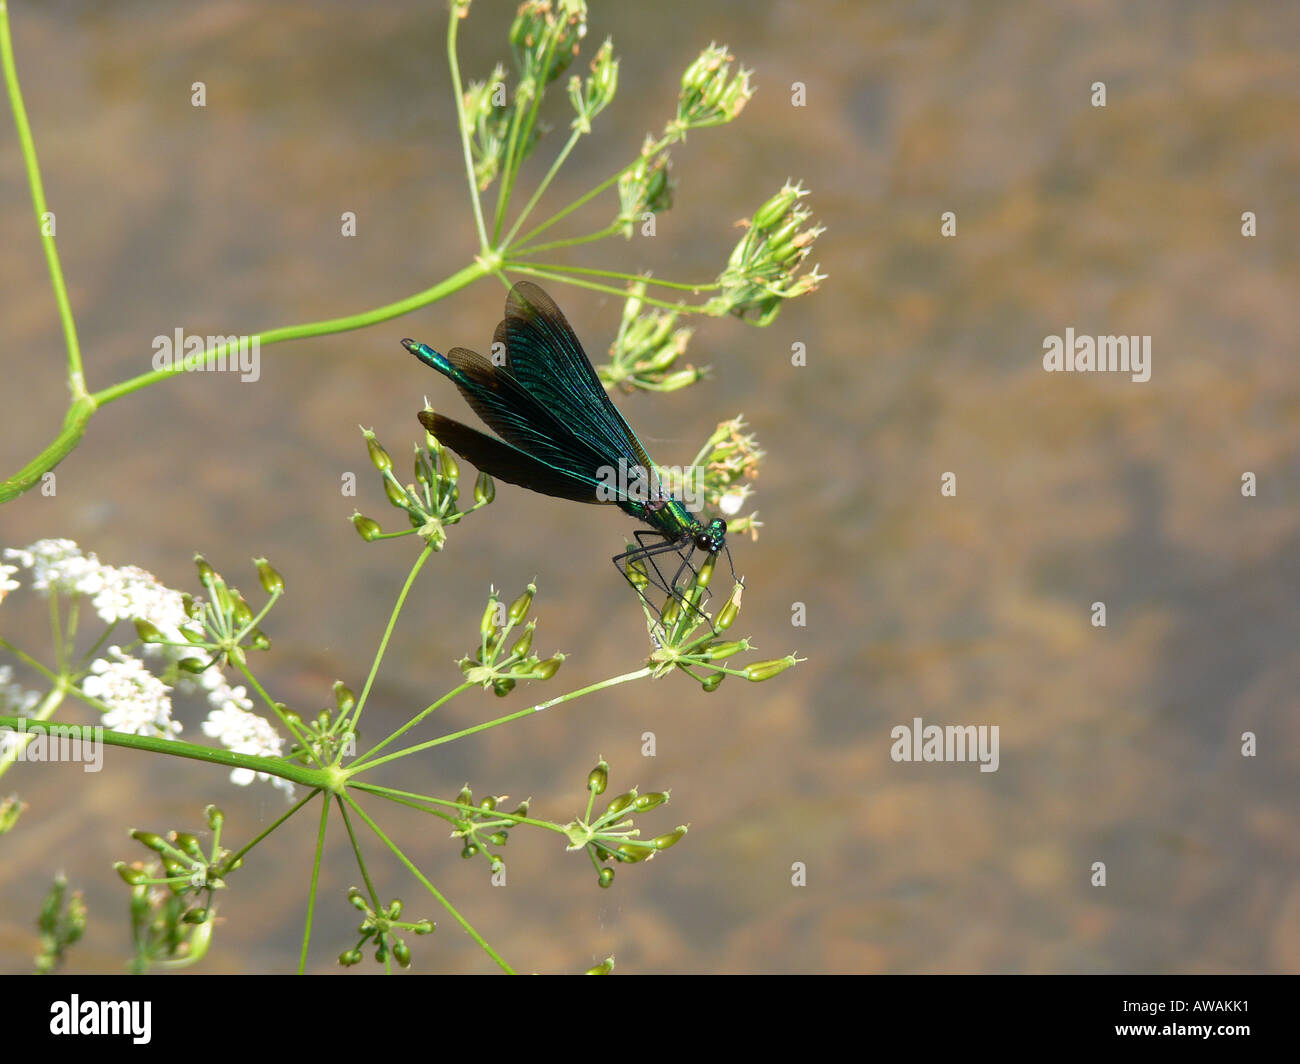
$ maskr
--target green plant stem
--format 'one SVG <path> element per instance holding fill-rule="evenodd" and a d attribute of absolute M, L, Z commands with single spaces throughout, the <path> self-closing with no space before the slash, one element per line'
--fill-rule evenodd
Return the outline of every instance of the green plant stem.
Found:
<path fill-rule="evenodd" d="M 519 138 L 520 122 L 520 110 L 517 105 L 511 130 L 506 157 L 506 171 L 499 188 L 493 235 L 494 240 L 499 238 L 524 152 L 532 133 L 545 89 L 544 80 L 554 54 L 554 49 L 563 32 L 563 23 L 557 18 L 550 31 L 540 69 L 540 76 L 533 76 L 530 97 L 526 102 L 528 112 L 522 123 L 523 137 Z"/>
<path fill-rule="evenodd" d="M 526 275 L 568 284 L 601 292 L 624 298 L 629 294 L 626 290 L 551 271 L 526 264 L 511 261 L 505 264 L 506 269 Z M 693 312 L 702 313 L 702 308 L 679 303 L 672 303 L 647 295 L 639 297 L 642 303 L 663 309 L 688 313 Z"/>
<path fill-rule="evenodd" d="M 240 860 L 265 838 L 269 836 L 282 824 L 287 821 L 322 791 L 314 789 L 297 802 L 273 822 L 231 855 L 228 860 L 232 862 Z"/>
<path fill-rule="evenodd" d="M 87 397 L 78 338 L 54 235 L 45 231 L 44 216 L 48 211 L 33 137 L 23 101 L 14 54 L 6 0 L 0 0 L 0 60 L 28 179 L 33 204 L 65 339 L 67 354 L 68 383 L 74 405 Z"/>
<path fill-rule="evenodd" d="M 380 764 L 414 754 L 509 722 L 601 690 L 651 675 L 652 670 L 648 667 L 602 681 L 514 713 L 461 730 L 393 753 L 370 761 L 361 766 L 351 765 L 343 769 L 349 776 L 362 769 L 368 770 Z"/>
<path fill-rule="evenodd" d="M 564 146 L 505 237 L 500 243 L 500 248 L 508 248 L 519 230 L 551 183 L 578 141 L 583 134 L 580 129 L 574 128 Z"/>
<path fill-rule="evenodd" d="M 442 299 L 486 275 L 490 271 L 482 263 L 475 261 L 432 287 L 396 302 L 353 315 L 267 330 L 250 338 L 265 346 L 291 340 L 351 331 L 389 320 Z M 174 365 L 164 369 L 151 371 L 96 392 L 90 397 L 99 405 L 103 405 L 162 380 L 187 372 L 185 365 Z M 206 365 L 227 352 L 230 344 L 219 344 L 207 349 L 198 364 Z"/>
<path fill-rule="evenodd" d="M 29 718 L 0 718 L 0 727 L 6 726 L 8 721 L 22 721 L 26 724 L 47 721 L 65 698 L 68 688 L 67 680 L 61 677 L 56 677 L 54 686 L 41 702 L 33 716 Z M 0 776 L 1 778 L 18 759 L 20 754 L 35 737 L 33 731 L 29 730 L 20 742 L 11 742 L 0 760 Z M 15 723 L 7 726 L 18 728 Z"/>
<path fill-rule="evenodd" d="M 366 823 L 375 834 L 408 869 L 484 951 L 508 974 L 516 974 L 512 968 L 418 869 L 395 843 L 391 841 L 350 795 L 344 793 L 341 797 Z"/>
<path fill-rule="evenodd" d="M 380 909 L 381 905 L 378 893 L 368 871 L 362 851 L 353 826 L 347 812 L 347 805 L 336 794 L 336 802 L 344 823 L 357 863 L 359 871 L 365 883 L 371 907 L 376 910 Z"/>
<path fill-rule="evenodd" d="M 79 444 L 90 418 L 98 407 L 149 386 L 188 371 L 183 363 L 142 374 L 74 401 L 65 419 L 64 427 L 54 441 L 20 471 L 0 482 L 0 503 L 4 503 L 30 489 Z M 355 315 L 269 330 L 254 337 L 261 346 L 292 340 L 355 330 L 393 318 L 440 300 L 499 268 L 477 260 L 432 287 L 402 300 Z M 219 344 L 207 349 L 197 364 L 207 365 L 226 353 L 230 344 Z"/>
<path fill-rule="evenodd" d="M 376 677 L 402 608 L 418 574 L 433 552 L 432 546 L 426 543 L 409 572 L 392 610 L 384 632 L 378 647 L 361 694 L 357 699 L 353 714 L 348 724 L 348 730 L 355 732 L 360 717 Z"/>
<path fill-rule="evenodd" d="M 616 220 L 602 229 L 579 236 L 571 237 L 534 245 L 523 245 L 508 250 L 511 257 L 529 256 L 546 251 L 569 248 L 600 241 L 619 234 L 624 226 L 623 220 Z"/>
<path fill-rule="evenodd" d="M 518 243 L 524 247 L 534 238 L 589 202 L 616 182 L 630 170 L 637 165 L 641 158 L 652 156 L 671 144 L 676 137 L 665 136 L 648 149 L 643 149 L 640 155 L 589 191 L 576 199 L 529 232 Z"/>
<path fill-rule="evenodd" d="M 324 770 L 299 767 L 283 759 L 243 754 L 171 739 L 122 733 L 92 725 L 51 724 L 30 718 L 0 716 L 0 728 L 7 727 L 17 731 L 48 733 L 56 727 L 63 734 L 86 741 L 100 741 L 107 745 L 170 755 L 233 768 L 243 768 L 289 780 L 307 787 L 331 789 L 336 781 L 336 774 Z"/>
<path fill-rule="evenodd" d="M 704 291 L 719 289 L 722 285 L 717 281 L 695 284 L 662 280 L 645 274 L 633 274 L 598 268 L 583 267 L 565 264 L 539 263 L 529 263 L 528 266 L 534 269 L 546 270 L 562 273 L 601 276 L 617 280 L 640 282 L 650 285 L 698 294 Z M 511 261 L 506 264 L 508 268 L 517 268 L 518 263 Z"/>
<path fill-rule="evenodd" d="M 314 920 L 315 907 L 318 894 L 320 869 L 321 869 L 328 817 L 329 803 L 328 798 L 322 800 L 322 810 L 313 862 L 307 911 L 305 922 L 298 974 L 304 974 Z"/>
<path fill-rule="evenodd" d="M 465 805 L 459 802 L 359 781 L 351 781 L 348 786 L 423 812 L 445 816 L 442 810 L 429 808 L 430 804 L 448 807 L 462 816 L 479 811 L 479 807 Z M 554 823 L 496 810 L 503 824 L 526 825 L 565 834 L 565 828 Z"/>
<path fill-rule="evenodd" d="M 463 154 L 474 217 L 481 251 L 486 253 L 490 248 L 474 171 L 468 123 L 464 105 L 464 95 L 457 54 L 457 34 L 461 18 L 456 6 L 452 3 L 447 38 L 447 53 Z"/>
<path fill-rule="evenodd" d="M 430 714 L 455 697 L 473 687 L 474 683 L 466 681 L 450 691 L 418 714 L 408 722 L 354 761 L 350 767 L 354 769 L 365 764 L 380 750 L 409 730 L 419 724 Z"/>

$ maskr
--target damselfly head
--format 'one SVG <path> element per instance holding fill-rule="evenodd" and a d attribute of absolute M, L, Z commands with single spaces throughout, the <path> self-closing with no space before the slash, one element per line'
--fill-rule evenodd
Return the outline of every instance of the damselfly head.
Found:
<path fill-rule="evenodd" d="M 720 551 L 725 544 L 726 522 L 719 518 L 715 518 L 696 532 L 694 538 L 694 544 L 699 549 L 714 554 Z"/>

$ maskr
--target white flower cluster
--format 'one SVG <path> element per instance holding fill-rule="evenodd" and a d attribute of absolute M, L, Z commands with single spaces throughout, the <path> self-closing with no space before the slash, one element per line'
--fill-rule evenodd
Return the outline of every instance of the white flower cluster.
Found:
<path fill-rule="evenodd" d="M 201 631 L 197 621 L 186 609 L 182 593 L 165 586 L 152 574 L 136 566 L 115 567 L 102 564 L 93 553 L 85 555 L 73 540 L 46 538 L 22 550 L 8 549 L 4 554 L 18 565 L 0 565 L 0 599 L 21 585 L 11 578 L 20 568 L 32 571 L 31 587 L 40 593 L 88 597 L 97 614 L 108 626 L 122 620 L 146 619 L 160 631 L 164 642 L 144 644 L 142 653 L 174 663 L 203 653 L 187 644 L 182 630 Z M 81 686 L 83 692 L 108 706 L 103 725 L 122 732 L 170 737 L 181 732 L 181 724 L 171 719 L 171 688 L 146 668 L 144 661 L 112 645 L 105 656 L 94 661 Z M 202 730 L 234 752 L 264 756 L 280 756 L 283 741 L 268 721 L 252 712 L 253 704 L 242 686 L 232 688 L 215 666 L 199 674 L 182 673 L 176 687 L 183 693 L 203 692 L 212 709 Z M 27 715 L 39 700 L 39 694 L 26 692 L 12 683 L 12 671 L 6 666 L 0 667 L 0 713 Z M 231 772 L 231 782 L 245 786 L 255 778 L 268 779 L 292 795 L 292 783 L 242 767 Z"/>
<path fill-rule="evenodd" d="M 28 717 L 32 715 L 41 698 L 40 693 L 36 691 L 27 691 L 14 681 L 12 667 L 0 664 L 0 715 L 23 717 Z M 17 733 L 8 731 L 0 731 L 0 757 L 7 756 L 11 745 L 20 740 L 15 739 Z"/>
<path fill-rule="evenodd" d="M 99 658 L 92 663 L 90 673 L 81 684 L 82 691 L 88 696 L 99 700 L 109 707 L 103 718 L 104 725 L 113 730 L 134 734 L 171 737 L 181 732 L 181 723 L 171 720 L 171 701 L 168 686 L 146 668 L 142 660 L 126 654 L 117 646 L 108 648 L 108 658 Z"/>
<path fill-rule="evenodd" d="M 18 581 L 12 579 L 12 575 L 18 571 L 18 567 L 0 564 L 0 601 L 1 603 L 10 591 L 15 590 L 21 586 Z"/>
<path fill-rule="evenodd" d="M 204 734 L 219 740 L 223 746 L 237 753 L 261 756 L 279 757 L 281 753 L 283 740 L 267 720 L 251 712 L 253 705 L 243 686 L 232 688 L 222 680 L 208 691 L 208 699 L 213 708 L 202 727 Z M 270 779 L 274 786 L 285 790 L 291 798 L 294 785 L 289 781 L 245 768 L 232 769 L 230 778 L 232 783 L 245 786 L 256 778 Z M 213 675 L 211 670 L 202 676 Z"/>

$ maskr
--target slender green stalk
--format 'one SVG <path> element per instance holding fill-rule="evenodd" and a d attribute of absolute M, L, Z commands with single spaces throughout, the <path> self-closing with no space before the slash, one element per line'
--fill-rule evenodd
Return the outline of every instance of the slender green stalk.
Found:
<path fill-rule="evenodd" d="M 651 675 L 651 669 L 647 667 L 639 670 L 606 680 L 552 699 L 520 711 L 455 732 L 393 753 L 370 761 L 364 764 L 347 766 L 344 771 L 350 776 L 361 770 L 368 770 L 380 764 L 405 757 L 501 725 L 591 693 Z"/>
<path fill-rule="evenodd" d="M 328 817 L 329 802 L 326 798 L 322 803 L 321 817 L 313 862 L 307 912 L 305 922 L 298 974 L 304 974 L 314 919 L 315 906 L 318 894 L 320 870 L 322 863 Z"/>
<path fill-rule="evenodd" d="M 34 141 L 23 101 L 14 55 L 6 0 L 0 0 L 0 60 L 28 179 L 33 204 L 65 339 L 67 354 L 68 383 L 74 402 L 85 399 L 87 395 L 76 327 L 60 262 L 54 235 L 46 231 L 45 216 L 48 211 Z"/>
<path fill-rule="evenodd" d="M 341 798 L 336 795 L 336 802 L 344 823 L 357 863 L 359 871 L 365 883 L 370 902 L 373 908 L 378 909 L 381 905 L 378 893 L 368 871 L 360 845 L 347 811 L 347 806 Z"/>
<path fill-rule="evenodd" d="M 4 503 L 34 487 L 42 477 L 77 447 L 97 407 L 187 371 L 183 363 L 145 373 L 74 401 L 65 418 L 64 426 L 56 438 L 41 453 L 18 472 L 0 482 L 0 503 Z M 477 260 L 433 287 L 399 301 L 355 315 L 269 330 L 254 337 L 261 346 L 292 340 L 354 330 L 394 318 L 442 299 L 486 275 L 500 269 L 498 265 Z M 218 344 L 205 351 L 199 364 L 206 365 L 225 355 L 230 344 Z"/>
<path fill-rule="evenodd" d="M 18 731 L 48 733 L 56 727 L 63 734 L 86 741 L 98 741 L 108 745 L 176 756 L 232 768 L 243 768 L 272 775 L 308 787 L 331 789 L 337 783 L 337 774 L 327 770 L 303 768 L 283 759 L 241 754 L 232 751 L 188 743 L 180 740 L 122 733 L 92 725 L 51 724 L 30 718 L 0 716 L 0 728 L 6 727 Z"/>
<path fill-rule="evenodd" d="M 8 720 L 21 720 L 28 723 L 47 721 L 63 701 L 68 688 L 63 678 L 56 678 L 55 686 L 44 698 L 31 718 L 0 718 L 0 726 L 4 726 Z M 0 777 L 2 777 L 17 760 L 28 744 L 34 740 L 35 734 L 30 728 L 20 741 L 11 741 L 0 760 Z M 18 727 L 10 723 L 9 727 Z"/>
<path fill-rule="evenodd" d="M 517 262 L 508 262 L 506 267 L 514 272 L 549 280 L 560 282 L 609 294 L 623 298 L 628 294 L 626 290 L 585 280 L 575 276 L 569 276 Z M 672 303 L 647 295 L 641 297 L 642 303 L 663 309 L 687 312 L 698 312 L 700 308 L 678 303 Z"/>
<path fill-rule="evenodd" d="M 545 89 L 543 80 L 534 80 L 528 105 L 528 113 L 522 125 L 523 135 L 521 140 L 518 136 L 520 123 L 518 106 L 512 126 L 506 158 L 506 172 L 500 185 L 493 234 L 494 240 L 499 239 L 509 201 L 517 178 L 524 150 L 532 133 Z M 563 33 L 563 23 L 558 18 L 551 28 L 541 66 L 541 79 L 545 78 L 551 62 L 557 42 Z"/>
<path fill-rule="evenodd" d="M 695 294 L 720 288 L 721 284 L 717 280 L 695 284 L 662 280 L 646 274 L 633 274 L 598 268 L 583 267 L 566 264 L 538 263 L 528 263 L 530 268 L 561 273 L 602 276 L 617 280 L 623 280 L 688 292 Z M 506 264 L 508 269 L 518 268 L 518 263 L 511 261 Z"/>
<path fill-rule="evenodd" d="M 446 806 L 460 814 L 478 810 L 478 806 L 468 810 L 462 803 L 454 801 L 359 781 L 351 781 L 348 786 L 420 811 L 440 815 L 446 815 L 439 809 L 431 809 L 428 805 Z M 496 810 L 497 815 L 502 818 L 502 823 L 521 824 L 558 832 L 565 833 L 564 827 L 550 822 Z"/>
<path fill-rule="evenodd" d="M 394 842 L 390 840 L 349 794 L 344 793 L 341 797 L 366 823 L 375 834 L 424 886 L 482 949 L 508 974 L 516 974 L 512 968 L 418 869 Z"/>
<path fill-rule="evenodd" d="M 240 860 L 265 838 L 270 836 L 279 826 L 287 821 L 322 791 L 314 789 L 297 802 L 271 824 L 265 828 L 231 855 L 231 861 Z"/>
<path fill-rule="evenodd" d="M 527 246 L 528 242 L 592 200 L 602 192 L 613 185 L 639 162 L 641 157 L 654 155 L 670 144 L 674 138 L 664 137 L 639 156 L 586 193 L 576 199 L 528 233 L 519 242 L 520 246 Z"/>
<path fill-rule="evenodd" d="M 490 248 L 475 175 L 469 137 L 469 127 L 464 106 L 464 95 L 457 54 L 457 34 L 461 18 L 456 5 L 452 3 L 447 40 L 447 53 L 463 154 L 465 164 L 470 195 L 481 251 L 486 253 Z"/>
<path fill-rule="evenodd" d="M 357 698 L 352 717 L 347 727 L 354 732 L 374 682 L 404 603 L 418 574 L 433 552 L 432 545 L 426 544 L 413 565 L 398 596 L 375 655 L 361 695 Z"/>
<path fill-rule="evenodd" d="M 582 131 L 575 128 L 561 151 L 525 206 L 512 227 L 501 242 L 499 247 L 508 248 L 520 228 L 549 186 L 582 135 Z"/>
<path fill-rule="evenodd" d="M 353 315 L 267 330 L 250 338 L 265 346 L 291 340 L 351 331 L 389 320 L 442 299 L 486 275 L 488 268 L 476 261 L 430 288 L 396 302 Z M 166 368 L 145 373 L 96 392 L 91 398 L 99 405 L 107 404 L 159 381 L 187 372 L 185 365 L 176 364 Z M 219 344 L 207 349 L 198 364 L 207 365 L 228 352 L 229 344 Z"/>
<path fill-rule="evenodd" d="M 422 711 L 408 722 L 354 761 L 351 767 L 355 768 L 359 765 L 363 765 L 379 751 L 406 732 L 420 723 L 430 714 L 455 697 L 474 686 L 472 682 L 466 681 L 456 687 Z"/>
<path fill-rule="evenodd" d="M 575 247 L 604 240 L 617 235 L 621 232 L 624 224 L 621 220 L 616 220 L 602 229 L 578 236 L 570 237 L 540 244 L 522 246 L 510 249 L 509 254 L 514 258 L 534 255 L 542 252 Z"/>

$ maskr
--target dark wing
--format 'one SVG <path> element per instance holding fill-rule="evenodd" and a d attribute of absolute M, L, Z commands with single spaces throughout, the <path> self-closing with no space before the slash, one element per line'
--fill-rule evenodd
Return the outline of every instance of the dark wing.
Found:
<path fill-rule="evenodd" d="M 522 280 L 515 284 L 506 298 L 505 318 L 498 326 L 494 340 L 505 345 L 507 370 L 526 391 L 565 420 L 572 432 L 607 457 L 625 459 L 629 466 L 640 466 L 648 472 L 655 468 L 638 438 L 609 398 L 572 328 L 552 299 L 538 285 Z"/>
<path fill-rule="evenodd" d="M 608 501 L 596 498 L 593 481 L 553 467 L 517 448 L 432 411 L 424 410 L 417 415 L 425 428 L 443 444 L 494 478 L 547 495 L 579 502 L 597 504 Z"/>
<path fill-rule="evenodd" d="M 508 370 L 497 367 L 477 353 L 463 348 L 454 348 L 445 356 L 450 369 L 448 374 L 480 418 L 508 444 L 553 469 L 560 470 L 593 486 L 600 482 L 612 483 L 611 472 L 617 472 L 622 454 L 605 451 L 586 438 L 574 432 L 567 420 L 547 407 L 523 387 Z"/>

